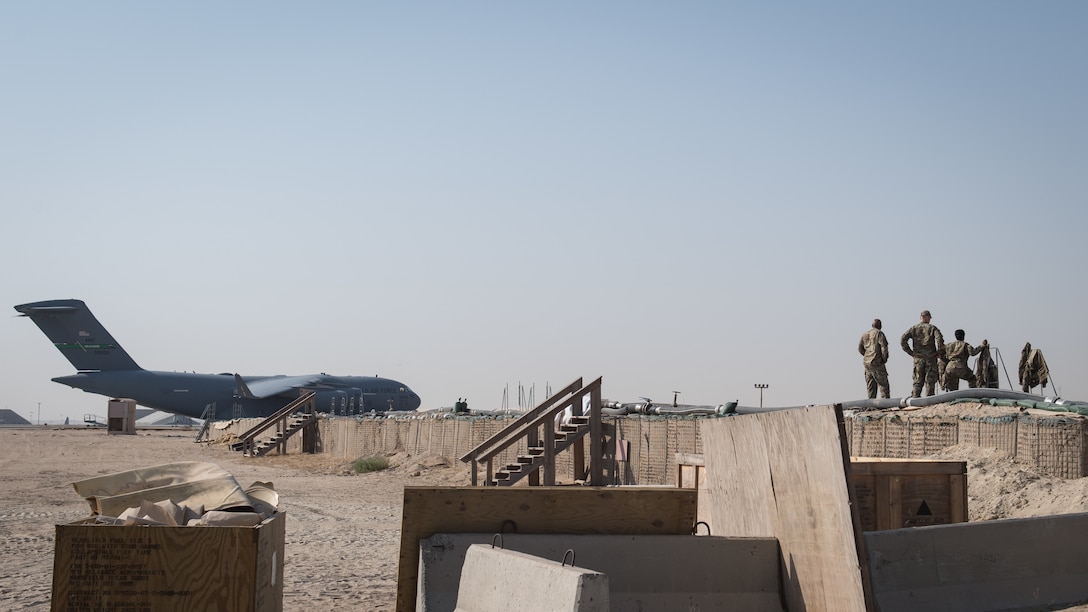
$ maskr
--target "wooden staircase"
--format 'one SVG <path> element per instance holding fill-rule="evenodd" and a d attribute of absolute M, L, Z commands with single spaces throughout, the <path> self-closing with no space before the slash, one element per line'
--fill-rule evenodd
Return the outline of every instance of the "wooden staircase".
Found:
<path fill-rule="evenodd" d="M 315 392 L 308 391 L 275 413 L 240 435 L 238 440 L 231 445 L 232 450 L 241 451 L 244 456 L 257 457 L 265 455 L 275 449 L 281 454 L 286 453 L 286 441 L 295 434 L 316 423 Z M 313 452 L 307 449 L 308 445 L 304 435 L 303 446 L 304 452 Z"/>
<path fill-rule="evenodd" d="M 573 480 L 582 480 L 593 486 L 603 486 L 603 438 L 601 422 L 601 377 L 584 387 L 579 378 L 461 457 L 462 462 L 472 463 L 471 482 L 474 487 L 479 484 L 479 466 L 482 462 L 486 468 L 482 486 L 509 486 L 527 477 L 529 486 L 555 486 L 555 461 L 558 454 L 568 449 L 572 452 Z M 526 453 L 516 457 L 515 463 L 508 464 L 496 471 L 493 464 L 498 455 L 512 446 L 525 442 Z M 585 468 L 585 439 L 588 435 L 590 443 L 590 465 L 588 473 Z M 569 409 L 571 416 L 565 422 L 556 418 Z"/>

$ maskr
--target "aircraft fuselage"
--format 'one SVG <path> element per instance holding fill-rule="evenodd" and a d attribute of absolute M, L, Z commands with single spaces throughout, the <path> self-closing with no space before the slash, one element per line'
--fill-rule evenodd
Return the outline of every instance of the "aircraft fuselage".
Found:
<path fill-rule="evenodd" d="M 141 370 L 118 370 L 114 371 L 88 372 L 53 378 L 53 381 L 91 393 L 114 397 L 131 398 L 141 405 L 158 410 L 201 419 L 207 405 L 214 404 L 216 419 L 232 418 L 235 414 L 247 417 L 265 417 L 280 409 L 294 398 L 287 394 L 263 398 L 243 397 L 239 394 L 233 374 L 206 374 Z M 318 382 L 306 388 L 316 392 L 317 411 L 341 414 L 415 410 L 420 404 L 419 396 L 396 381 L 379 377 L 339 376 L 321 375 L 313 378 Z M 249 384 L 278 377 L 244 377 Z"/>
<path fill-rule="evenodd" d="M 213 404 L 215 419 L 269 416 L 298 398 L 303 392 L 314 391 L 317 411 L 346 415 L 393 411 L 412 411 L 420 406 L 420 398 L 407 386 L 395 380 L 378 377 L 318 375 L 245 377 L 237 374 L 205 374 L 143 370 L 94 316 L 82 300 L 66 299 L 44 301 L 14 306 L 17 311 L 32 320 L 76 369 L 78 374 L 58 377 L 51 380 L 88 392 L 114 398 L 129 398 L 146 407 L 194 418 L 203 418 L 207 407 Z"/>

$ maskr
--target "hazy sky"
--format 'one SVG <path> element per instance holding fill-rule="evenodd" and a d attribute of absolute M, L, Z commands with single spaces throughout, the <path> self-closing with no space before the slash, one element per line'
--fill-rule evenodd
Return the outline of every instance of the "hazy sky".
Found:
<path fill-rule="evenodd" d="M 857 339 L 879 316 L 894 347 L 889 367 L 893 396 L 909 395 L 911 363 L 898 338 L 927 307 L 948 339 L 961 326 L 975 345 L 987 337 L 1000 351 L 1015 385 L 1020 350 L 1026 341 L 1043 350 L 1062 397 L 1088 401 L 1084 314 L 1088 177 L 1088 3 L 1006 1 L 906 3 L 556 2 L 543 3 L 11 2 L 0 4 L 0 199 L 3 203 L 3 324 L 2 405 L 31 419 L 54 420 L 106 413 L 106 400 L 49 381 L 75 371 L 35 326 L 10 306 L 44 299 L 81 298 L 139 363 L 149 369 L 265 375 L 320 373 L 390 376 L 417 390 L 425 407 L 451 406 L 461 396 L 474 408 L 500 408 L 506 386 L 516 407 L 518 384 L 535 387 L 535 400 L 579 377 L 604 377 L 604 397 L 686 402 L 759 404 L 755 383 L 769 384 L 763 402 L 775 406 L 848 401 L 866 396 Z"/>

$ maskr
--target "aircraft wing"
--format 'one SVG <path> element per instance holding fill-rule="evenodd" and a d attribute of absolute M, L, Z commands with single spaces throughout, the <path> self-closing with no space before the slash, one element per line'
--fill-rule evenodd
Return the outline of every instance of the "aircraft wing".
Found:
<path fill-rule="evenodd" d="M 322 375 L 281 376 L 245 381 L 240 375 L 234 374 L 238 393 L 243 397 L 250 398 L 267 398 L 301 388 L 315 385 L 323 379 Z"/>

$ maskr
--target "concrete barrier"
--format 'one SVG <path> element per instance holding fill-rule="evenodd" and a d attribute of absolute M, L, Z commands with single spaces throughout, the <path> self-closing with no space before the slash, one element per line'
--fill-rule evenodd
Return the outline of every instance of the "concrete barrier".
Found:
<path fill-rule="evenodd" d="M 757 611 L 782 611 L 778 544 L 774 538 L 725 538 L 709 536 L 543 535 L 507 533 L 496 539 L 494 534 L 438 534 L 420 541 L 420 559 L 415 610 L 429 612 L 452 612 L 458 600 L 458 588 L 466 552 L 472 544 L 499 545 L 503 548 L 558 561 L 568 549 L 574 551 L 574 565 L 604 573 L 609 577 L 609 597 L 612 610 L 639 610 L 646 612 L 698 609 L 739 609 Z"/>
<path fill-rule="evenodd" d="M 484 544 L 473 544 L 467 551 L 459 583 L 456 612 L 548 612 L 560 610 L 574 612 L 609 612 L 609 594 L 608 577 L 604 574 L 529 555 Z"/>
<path fill-rule="evenodd" d="M 1001 520 L 864 533 L 874 594 L 881 612 L 916 610 L 946 610 L 953 611 L 1035 609 L 1047 609 L 1051 606 L 1076 604 L 1088 601 L 1088 513 Z"/>

